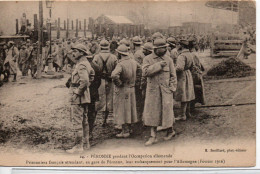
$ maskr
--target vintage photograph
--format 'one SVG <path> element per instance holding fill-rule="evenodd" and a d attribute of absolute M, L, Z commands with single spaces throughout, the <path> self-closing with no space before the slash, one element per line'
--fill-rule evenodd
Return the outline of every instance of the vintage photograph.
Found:
<path fill-rule="evenodd" d="M 256 160 L 256 1 L 250 1 L 87 1 L 62 1 L 47 0 L 43 1 L 0 1 L 0 131 L 0 166 L 104 166 L 195 167 L 244 167 L 255 166 Z"/>

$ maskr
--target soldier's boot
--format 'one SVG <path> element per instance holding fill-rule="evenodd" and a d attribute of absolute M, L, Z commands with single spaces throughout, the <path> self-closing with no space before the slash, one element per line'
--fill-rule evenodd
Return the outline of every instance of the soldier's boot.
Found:
<path fill-rule="evenodd" d="M 164 138 L 165 141 L 167 141 L 171 139 L 171 138 L 175 136 L 175 132 L 172 127 L 167 129 L 167 133 L 165 137 Z"/>
<path fill-rule="evenodd" d="M 145 141 L 145 146 L 149 146 L 158 142 L 157 136 L 156 127 L 151 127 L 151 135 L 148 141 L 146 143 Z"/>
<path fill-rule="evenodd" d="M 189 119 L 190 118 L 192 117 L 191 113 L 191 109 L 190 105 L 191 107 L 190 102 L 187 103 L 186 115 Z"/>
<path fill-rule="evenodd" d="M 88 115 L 89 115 L 88 119 L 89 125 L 89 139 L 92 140 L 93 138 L 93 130 L 95 126 L 95 121 L 97 113 L 96 111 L 93 111 L 93 113 L 89 112 Z"/>
<path fill-rule="evenodd" d="M 187 106 L 187 102 L 181 102 L 181 116 L 176 117 L 175 120 L 178 121 L 180 120 L 185 121 L 187 119 L 186 114 Z"/>
<path fill-rule="evenodd" d="M 102 125 L 102 127 L 108 126 L 107 125 L 107 120 L 109 113 L 109 111 L 104 111 L 104 121 Z"/>
<path fill-rule="evenodd" d="M 14 74 L 14 78 L 13 78 L 12 82 L 16 82 L 16 78 L 17 74 Z"/>
<path fill-rule="evenodd" d="M 9 71 L 5 70 L 4 75 L 4 79 L 3 80 L 4 82 L 8 82 L 9 80 L 9 75 L 10 75 Z"/>
<path fill-rule="evenodd" d="M 116 137 L 119 138 L 128 138 L 130 135 L 129 125 L 125 124 L 122 125 L 122 129 L 121 133 L 117 134 Z"/>
<path fill-rule="evenodd" d="M 90 143 L 89 138 L 90 140 L 89 133 L 89 126 L 87 123 L 87 126 L 86 124 L 84 128 L 83 126 L 83 135 L 81 143 L 82 141 L 82 144 L 83 151 L 90 149 Z"/>
<path fill-rule="evenodd" d="M 193 101 L 195 100 L 191 101 L 190 106 L 190 112 L 193 113 L 195 112 L 195 101 Z"/>

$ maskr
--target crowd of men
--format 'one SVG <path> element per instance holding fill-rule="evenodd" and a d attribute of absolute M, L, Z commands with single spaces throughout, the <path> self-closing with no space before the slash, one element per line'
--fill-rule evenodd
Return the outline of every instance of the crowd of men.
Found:
<path fill-rule="evenodd" d="M 192 112 L 196 103 L 205 104 L 204 87 L 202 77 L 202 72 L 204 69 L 196 53 L 196 48 L 197 42 L 192 38 L 182 38 L 170 37 L 166 38 L 159 32 L 153 34 L 151 38 L 144 39 L 137 36 L 130 38 L 124 38 L 119 41 L 116 39 L 109 40 L 103 39 L 98 40 L 78 39 L 68 40 L 66 44 L 58 41 L 58 45 L 54 49 L 51 56 L 63 55 L 61 60 L 59 56 L 54 62 L 57 71 L 71 69 L 71 78 L 67 81 L 66 85 L 69 89 L 71 108 L 72 131 L 75 139 L 75 146 L 66 151 L 72 153 L 89 149 L 95 122 L 97 112 L 102 111 L 104 118 L 103 127 L 107 124 L 106 119 L 111 112 L 117 129 L 122 130 L 115 136 L 119 138 L 128 138 L 131 134 L 140 133 L 144 125 L 150 128 L 150 137 L 145 144 L 147 146 L 158 142 L 157 135 L 158 127 L 167 133 L 163 140 L 170 140 L 175 134 L 173 125 L 176 121 L 181 120 L 185 121 L 188 117 L 192 117 Z M 174 116 L 174 105 L 175 101 L 181 103 L 181 114 Z M 96 108 L 96 102 L 104 101 L 102 108 Z M 102 88 L 105 93 L 101 100 L 100 92 Z M 56 48 L 61 51 L 55 51 Z"/>
<path fill-rule="evenodd" d="M 46 43 L 42 51 L 42 71 L 47 71 L 48 63 L 51 57 L 55 71 L 64 71 L 71 72 L 71 78 L 67 81 L 66 85 L 69 89 L 70 96 L 72 129 L 75 137 L 75 146 L 68 150 L 69 153 L 89 149 L 96 117 L 98 111 L 102 111 L 104 118 L 103 126 L 106 126 L 109 113 L 113 113 L 114 122 L 121 131 L 116 137 L 121 138 L 125 138 L 129 137 L 131 133 L 141 133 L 143 125 L 150 127 L 150 138 L 146 141 L 145 145 L 151 145 L 158 142 L 157 137 L 157 131 L 159 126 L 167 133 L 163 140 L 170 140 L 175 134 L 173 124 L 179 120 L 185 120 L 189 117 L 192 117 L 192 111 L 195 107 L 195 103 L 205 104 L 204 87 L 202 76 L 204 69 L 196 53 L 199 43 L 193 35 L 182 37 L 169 37 L 167 38 L 158 32 L 153 34 L 151 38 L 140 38 L 138 35 L 132 38 L 114 39 L 110 40 L 102 39 L 98 39 L 94 40 L 82 38 L 76 38 L 64 40 L 56 40 Z M 34 79 L 37 71 L 38 42 L 31 44 L 30 39 L 16 47 L 14 42 L 10 41 L 6 44 L 1 44 L 0 58 L 1 62 L 1 73 L 4 77 L 3 81 L 7 82 L 10 75 L 13 75 L 13 81 L 16 81 L 17 72 L 18 68 L 22 73 L 22 76 L 28 76 L 29 72 Z M 181 102 L 181 114 L 174 116 L 174 102 Z M 96 103 L 102 101 L 104 101 L 102 108 L 96 108 Z M 105 94 L 101 100 L 100 91 L 105 91 Z"/>
<path fill-rule="evenodd" d="M 97 112 L 102 112 L 104 117 L 103 126 L 106 126 L 109 114 L 112 113 L 115 126 L 122 131 L 115 136 L 119 138 L 127 138 L 132 134 L 143 132 L 143 126 L 150 127 L 150 137 L 144 144 L 148 146 L 158 142 L 157 135 L 157 130 L 162 130 L 166 132 L 164 140 L 169 140 L 175 135 L 174 126 L 175 121 L 184 121 L 188 118 L 194 116 L 193 113 L 196 103 L 205 104 L 205 100 L 204 85 L 202 75 L 204 68 L 200 61 L 197 52 L 209 47 L 209 36 L 203 36 L 197 37 L 194 35 L 189 35 L 173 37 L 165 37 L 161 33 L 157 32 L 150 37 L 142 37 L 137 36 L 130 38 L 125 38 L 121 39 L 115 38 L 110 39 L 98 38 L 94 40 L 86 38 L 75 38 L 64 40 L 57 39 L 50 42 L 46 42 L 42 50 L 42 72 L 47 71 L 49 62 L 53 62 L 53 66 L 57 72 L 64 71 L 71 73 L 71 77 L 67 81 L 66 85 L 69 89 L 71 107 L 70 112 L 72 126 L 71 127 L 75 140 L 75 145 L 66 152 L 72 153 L 86 150 L 90 148 L 90 142 L 92 138 Z M 37 70 L 38 42 L 32 44 L 30 39 L 17 46 L 11 40 L 6 44 L 0 42 L 0 76 L 4 75 L 3 82 L 9 82 L 9 75 L 13 75 L 13 81 L 16 81 L 17 71 L 20 70 L 23 76 L 30 74 L 32 78 L 36 77 Z M 178 102 L 180 103 L 180 111 L 177 116 L 174 105 Z M 97 107 L 97 102 L 102 103 L 100 108 Z M 105 93 L 103 95 L 99 94 L 101 90 Z"/>

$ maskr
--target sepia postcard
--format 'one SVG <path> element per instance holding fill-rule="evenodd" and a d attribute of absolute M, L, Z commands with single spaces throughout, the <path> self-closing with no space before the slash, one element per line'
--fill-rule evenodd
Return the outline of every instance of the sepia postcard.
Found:
<path fill-rule="evenodd" d="M 64 1 L 46 0 L 44 1 L 0 1 L 0 166 L 83 167 L 115 167 L 119 166 L 130 167 L 251 167 L 256 165 L 256 1 L 215 1 L 209 0 L 191 1 Z"/>

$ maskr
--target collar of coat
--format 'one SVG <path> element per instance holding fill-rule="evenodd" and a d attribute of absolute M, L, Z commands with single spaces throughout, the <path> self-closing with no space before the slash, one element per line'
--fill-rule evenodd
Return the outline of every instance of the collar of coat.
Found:
<path fill-rule="evenodd" d="M 101 50 L 100 53 L 110 53 L 110 51 L 108 50 Z"/>
<path fill-rule="evenodd" d="M 189 49 L 183 49 L 181 52 L 181 53 L 190 52 Z"/>
<path fill-rule="evenodd" d="M 87 58 L 84 56 L 83 56 L 78 60 L 78 64 L 84 61 L 87 61 Z"/>
<path fill-rule="evenodd" d="M 162 57 L 157 56 L 154 52 L 151 54 L 152 59 L 153 58 L 154 59 L 158 58 L 165 59 L 166 54 Z"/>
<path fill-rule="evenodd" d="M 118 62 L 118 63 L 129 59 L 131 58 L 129 56 L 125 56 L 125 57 L 120 59 Z"/>

